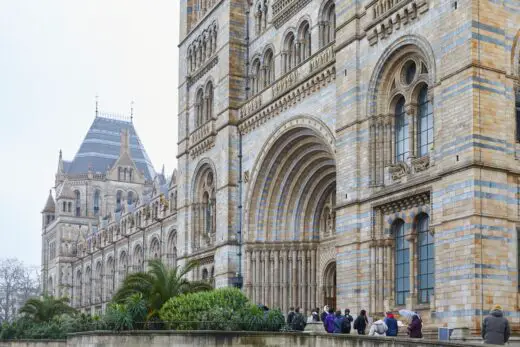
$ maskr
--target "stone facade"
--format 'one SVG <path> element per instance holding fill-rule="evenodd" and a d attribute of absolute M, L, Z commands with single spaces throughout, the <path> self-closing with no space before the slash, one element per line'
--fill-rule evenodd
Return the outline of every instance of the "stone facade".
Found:
<path fill-rule="evenodd" d="M 307 310 L 327 303 L 356 311 L 363 308 L 374 314 L 403 308 L 419 311 L 427 325 L 479 328 L 482 317 L 495 302 L 501 304 L 516 330 L 520 325 L 518 293 L 517 227 L 519 219 L 519 152 L 515 103 L 520 71 L 520 6 L 516 1 L 476 0 L 231 0 L 209 1 L 181 0 L 179 87 L 178 206 L 177 215 L 179 260 L 198 259 L 214 266 L 217 287 L 243 282 L 245 291 L 254 301 L 286 310 L 291 306 L 300 306 Z"/>
<path fill-rule="evenodd" d="M 167 179 L 164 172 L 155 173 L 130 119 L 117 119 L 96 113 L 96 117 L 72 162 L 64 160 L 60 151 L 54 191 L 51 190 L 42 214 L 42 290 L 48 294 L 70 298 L 72 306 L 84 312 L 97 313 L 103 311 L 127 273 L 143 270 L 147 260 L 160 258 L 172 266 L 176 265 L 177 253 L 176 212 L 177 196 L 175 172 Z M 200 271 L 212 271 L 201 267 Z"/>

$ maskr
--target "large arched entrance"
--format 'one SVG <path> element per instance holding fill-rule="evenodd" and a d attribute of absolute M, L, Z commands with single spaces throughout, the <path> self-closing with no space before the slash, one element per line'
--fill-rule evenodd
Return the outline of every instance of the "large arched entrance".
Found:
<path fill-rule="evenodd" d="M 246 216 L 246 290 L 251 299 L 258 303 L 287 310 L 291 306 L 300 307 L 306 310 L 322 305 L 322 296 L 318 287 L 320 282 L 317 274 L 320 266 L 319 246 L 323 225 L 331 225 L 324 218 L 331 218 L 331 214 L 323 212 L 330 207 L 331 196 L 335 195 L 336 183 L 336 170 L 332 137 L 326 126 L 315 120 L 305 119 L 302 121 L 289 123 L 270 139 L 253 170 L 251 186 L 248 190 Z"/>

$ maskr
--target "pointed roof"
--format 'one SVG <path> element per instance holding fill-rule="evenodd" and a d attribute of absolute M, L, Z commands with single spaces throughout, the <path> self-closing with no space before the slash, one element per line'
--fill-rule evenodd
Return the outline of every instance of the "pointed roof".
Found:
<path fill-rule="evenodd" d="M 57 195 L 57 199 L 63 199 L 61 198 L 68 199 L 75 199 L 75 196 L 67 180 L 62 184 L 60 192 Z"/>
<path fill-rule="evenodd" d="M 49 195 L 46 203 L 42 211 L 42 213 L 54 213 L 55 211 L 55 202 L 52 195 L 52 191 L 50 189 L 49 191 Z"/>
<path fill-rule="evenodd" d="M 144 172 L 144 175 L 147 180 L 152 180 L 156 173 L 131 121 L 114 119 L 98 116 L 94 120 L 81 145 L 72 162 L 68 165 L 64 161 L 64 169 L 67 168 L 66 173 L 72 174 L 87 173 L 90 169 L 95 173 L 105 173 L 108 167 L 112 167 L 120 155 L 121 149 L 121 134 L 123 130 L 128 129 L 130 153 L 131 157 L 139 171 Z"/>

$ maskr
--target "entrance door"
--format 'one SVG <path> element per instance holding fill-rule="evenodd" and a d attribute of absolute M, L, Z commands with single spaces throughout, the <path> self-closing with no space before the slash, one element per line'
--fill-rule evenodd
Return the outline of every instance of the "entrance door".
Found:
<path fill-rule="evenodd" d="M 337 309 L 336 304 L 336 266 L 335 262 L 331 262 L 325 269 L 324 276 L 324 304 L 332 308 Z"/>

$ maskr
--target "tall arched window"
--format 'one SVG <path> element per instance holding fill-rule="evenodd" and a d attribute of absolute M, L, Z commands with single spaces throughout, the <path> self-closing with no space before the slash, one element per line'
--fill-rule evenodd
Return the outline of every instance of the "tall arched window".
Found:
<path fill-rule="evenodd" d="M 75 193 L 75 215 L 79 217 L 80 215 L 81 217 L 81 198 L 80 193 L 77 189 L 74 193 Z"/>
<path fill-rule="evenodd" d="M 133 205 L 134 201 L 134 195 L 133 191 L 129 191 L 127 195 L 127 204 L 129 205 Z"/>
<path fill-rule="evenodd" d="M 418 103 L 419 107 L 418 110 L 417 129 L 418 141 L 418 156 L 421 157 L 427 155 L 431 146 L 433 143 L 433 108 L 430 101 L 428 99 L 428 86 L 423 86 L 419 92 Z"/>
<path fill-rule="evenodd" d="M 95 279 L 94 286 L 95 284 L 95 298 L 96 302 L 100 302 L 102 293 L 101 288 L 101 281 L 103 276 L 102 273 L 102 266 L 101 262 L 98 262 L 96 266 Z"/>
<path fill-rule="evenodd" d="M 213 86 L 211 82 L 208 82 L 207 86 L 206 87 L 206 94 L 205 92 L 206 100 L 206 104 L 205 109 L 206 113 L 205 122 L 206 122 L 213 118 L 213 112 L 214 104 L 213 106 L 214 100 L 214 93 Z"/>
<path fill-rule="evenodd" d="M 425 214 L 421 214 L 417 219 L 416 229 L 417 229 L 418 242 L 417 246 L 418 252 L 418 298 L 420 303 L 430 303 L 430 298 L 434 293 L 434 289 L 435 285 L 434 280 L 435 267 L 434 244 L 434 239 L 433 235 L 429 230 L 429 217 Z"/>
<path fill-rule="evenodd" d="M 97 216 L 99 215 L 100 207 L 100 190 L 96 189 L 94 194 L 94 198 L 93 207 L 94 215 Z"/>
<path fill-rule="evenodd" d="M 128 180 L 131 182 L 133 178 L 132 175 L 133 177 L 133 169 L 129 169 L 128 176 Z"/>
<path fill-rule="evenodd" d="M 75 306 L 78 307 L 82 305 L 82 275 L 81 270 L 77 269 L 79 270 L 76 273 L 75 281 L 74 294 L 75 299 L 74 297 Z"/>
<path fill-rule="evenodd" d="M 405 237 L 405 223 L 401 220 L 397 220 L 393 226 L 393 231 L 395 239 L 395 301 L 396 305 L 404 305 L 410 290 L 410 269 L 409 265 L 410 263 L 409 244 Z"/>
<path fill-rule="evenodd" d="M 264 87 L 266 87 L 273 83 L 275 78 L 275 68 L 273 55 L 273 51 L 269 48 L 264 55 L 265 76 L 264 81 Z"/>
<path fill-rule="evenodd" d="M 193 249 L 199 249 L 202 247 L 213 245 L 215 241 L 216 210 L 215 187 L 213 172 L 210 167 L 206 166 L 197 175 L 197 182 L 195 185 L 195 193 L 196 199 L 192 205 L 193 211 L 193 223 L 194 227 L 193 238 Z"/>
<path fill-rule="evenodd" d="M 68 211 L 69 213 L 72 212 L 72 203 L 70 202 L 68 202 Z"/>
<path fill-rule="evenodd" d="M 117 191 L 116 196 L 116 207 L 115 212 L 120 212 L 121 210 L 122 193 L 122 191 Z"/>
<path fill-rule="evenodd" d="M 176 242 L 177 242 L 176 234 L 176 230 L 172 230 L 168 238 L 168 248 L 167 252 L 168 263 L 171 267 L 175 267 L 176 266 L 177 254 Z"/>
<path fill-rule="evenodd" d="M 295 42 L 295 38 L 293 33 L 289 33 L 286 37 L 284 47 L 285 51 L 283 57 L 284 55 L 284 73 L 286 73 L 292 69 L 296 64 L 296 55 Z"/>
<path fill-rule="evenodd" d="M 408 120 L 406 115 L 405 106 L 405 101 L 404 97 L 400 97 L 395 107 L 395 162 L 404 162 L 408 158 L 409 148 L 409 135 Z"/>
<path fill-rule="evenodd" d="M 62 204 L 62 212 L 67 212 L 67 203 L 64 201 Z"/>
<path fill-rule="evenodd" d="M 260 61 L 258 58 L 253 61 L 252 67 L 251 80 L 251 89 L 252 95 L 253 95 L 259 92 L 261 88 L 261 66 Z"/>
<path fill-rule="evenodd" d="M 299 34 L 299 39 L 300 45 L 299 49 L 297 62 L 304 61 L 311 56 L 311 35 L 310 26 L 309 24 L 306 20 L 300 27 Z"/>
<path fill-rule="evenodd" d="M 196 116 L 196 127 L 200 127 L 203 123 L 204 102 L 204 94 L 202 89 L 199 89 L 196 96 L 195 110 Z"/>
<path fill-rule="evenodd" d="M 158 239 L 156 238 L 154 238 L 151 243 L 150 248 L 150 257 L 153 259 L 157 259 L 161 256 L 160 247 L 160 243 Z"/>
<path fill-rule="evenodd" d="M 322 22 L 320 24 L 320 38 L 322 47 L 326 45 L 335 40 L 336 22 L 335 5 L 333 0 L 329 0 L 323 8 L 323 12 L 321 18 Z"/>

